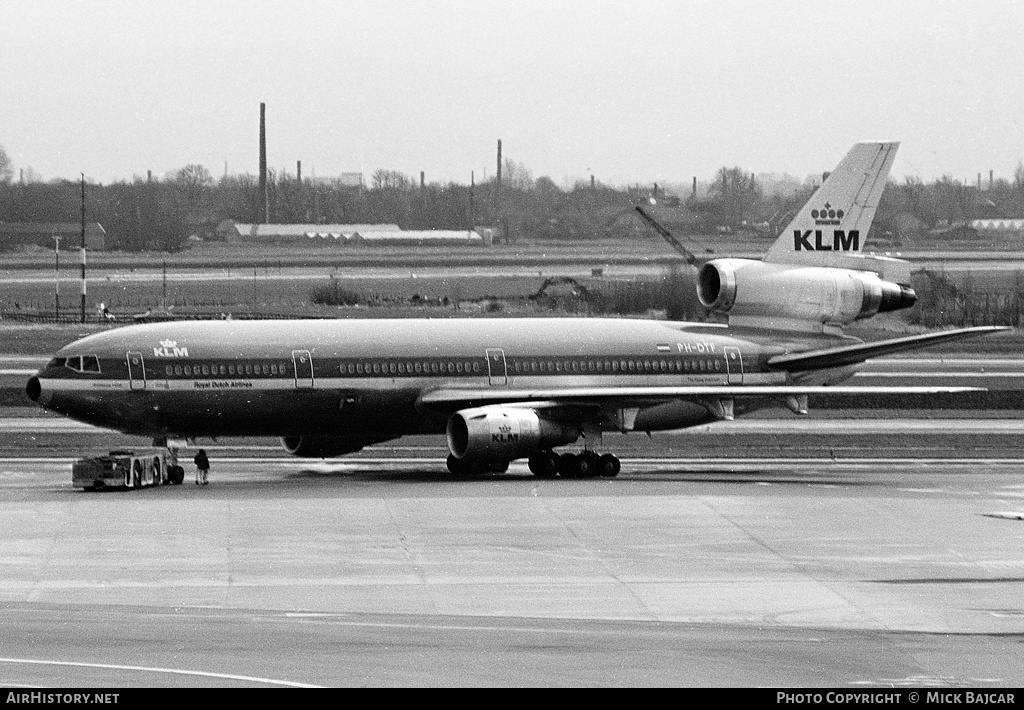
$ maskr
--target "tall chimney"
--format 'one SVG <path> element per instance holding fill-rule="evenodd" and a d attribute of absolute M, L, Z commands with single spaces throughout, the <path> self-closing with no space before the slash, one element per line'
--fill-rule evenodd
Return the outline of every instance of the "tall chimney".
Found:
<path fill-rule="evenodd" d="M 692 196 L 696 198 L 697 190 L 697 177 L 695 176 L 693 177 L 692 186 Z"/>
<path fill-rule="evenodd" d="M 267 180 L 267 163 L 266 140 L 265 109 L 265 103 L 260 102 L 260 131 L 259 138 L 260 142 L 259 153 L 259 193 L 260 197 L 263 201 L 263 207 L 262 214 L 257 217 L 256 222 L 269 223 L 269 200 Z"/>
<path fill-rule="evenodd" d="M 994 185 L 994 170 L 990 169 L 989 184 L 989 190 L 992 190 Z"/>
<path fill-rule="evenodd" d="M 297 160 L 297 182 L 300 186 L 302 183 L 302 173 L 301 160 Z"/>
<path fill-rule="evenodd" d="M 495 206 L 494 213 L 496 217 L 500 213 L 502 170 L 502 143 L 501 139 L 498 139 L 497 144 L 497 162 L 496 177 L 494 191 L 495 196 L 494 200 Z"/>

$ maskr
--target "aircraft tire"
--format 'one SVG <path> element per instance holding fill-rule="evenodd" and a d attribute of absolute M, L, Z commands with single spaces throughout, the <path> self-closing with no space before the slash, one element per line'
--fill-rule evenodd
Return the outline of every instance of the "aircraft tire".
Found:
<path fill-rule="evenodd" d="M 507 472 L 510 465 L 510 461 L 500 461 L 498 462 L 492 462 L 487 466 L 487 470 L 492 473 L 503 473 Z"/>
<path fill-rule="evenodd" d="M 550 452 L 541 452 L 533 455 L 529 458 L 529 466 L 530 470 L 537 478 L 546 479 L 552 479 L 556 477 L 558 473 L 558 456 Z"/>
<path fill-rule="evenodd" d="M 618 458 L 610 454 L 604 454 L 598 459 L 597 466 L 597 471 L 600 476 L 609 478 L 617 476 L 621 469 L 621 464 Z"/>
<path fill-rule="evenodd" d="M 557 468 L 558 474 L 561 478 L 572 479 L 578 478 L 578 474 L 577 457 L 572 454 L 567 453 L 559 455 L 558 459 Z"/>
<path fill-rule="evenodd" d="M 478 462 L 464 459 L 460 459 L 449 453 L 446 463 L 449 472 L 460 478 L 478 478 L 484 473 L 485 467 Z"/>
<path fill-rule="evenodd" d="M 596 462 L 593 455 L 588 452 L 585 452 L 577 457 L 575 462 L 576 470 L 576 478 L 584 479 L 594 477 L 597 472 Z"/>
<path fill-rule="evenodd" d="M 176 465 L 170 467 L 168 473 L 168 479 L 171 484 L 176 485 L 180 485 L 183 483 L 185 474 L 183 467 Z"/>

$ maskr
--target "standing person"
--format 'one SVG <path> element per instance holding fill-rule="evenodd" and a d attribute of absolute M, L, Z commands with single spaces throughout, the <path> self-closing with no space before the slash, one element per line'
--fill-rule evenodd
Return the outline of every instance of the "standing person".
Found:
<path fill-rule="evenodd" d="M 200 449 L 194 458 L 194 462 L 197 468 L 196 477 L 196 485 L 208 485 L 208 476 L 210 464 L 206 453 L 204 449 Z"/>

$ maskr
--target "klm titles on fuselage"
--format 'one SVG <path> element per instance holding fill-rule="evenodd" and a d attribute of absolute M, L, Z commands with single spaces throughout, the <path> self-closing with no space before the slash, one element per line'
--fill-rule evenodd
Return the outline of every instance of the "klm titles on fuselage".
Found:
<path fill-rule="evenodd" d="M 173 340 L 167 339 L 160 342 L 160 346 L 153 348 L 154 357 L 175 358 L 182 357 L 186 358 L 189 356 L 187 347 L 178 347 L 177 342 Z"/>
<path fill-rule="evenodd" d="M 794 251 L 859 251 L 860 247 L 859 240 L 859 230 L 833 230 L 831 242 L 825 241 L 824 230 L 818 229 L 814 230 L 794 230 Z"/>

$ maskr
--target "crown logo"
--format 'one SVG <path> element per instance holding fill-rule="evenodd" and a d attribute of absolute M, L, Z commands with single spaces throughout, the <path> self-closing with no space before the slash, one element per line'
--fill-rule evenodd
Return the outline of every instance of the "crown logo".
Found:
<path fill-rule="evenodd" d="M 160 345 L 164 348 L 168 349 L 177 347 L 177 343 L 175 340 L 165 339 L 167 340 L 160 341 Z"/>
<path fill-rule="evenodd" d="M 833 209 L 830 203 L 826 202 L 823 209 L 814 209 L 811 213 L 812 218 L 817 219 L 842 219 L 844 215 L 844 210 L 840 209 L 839 210 Z"/>

